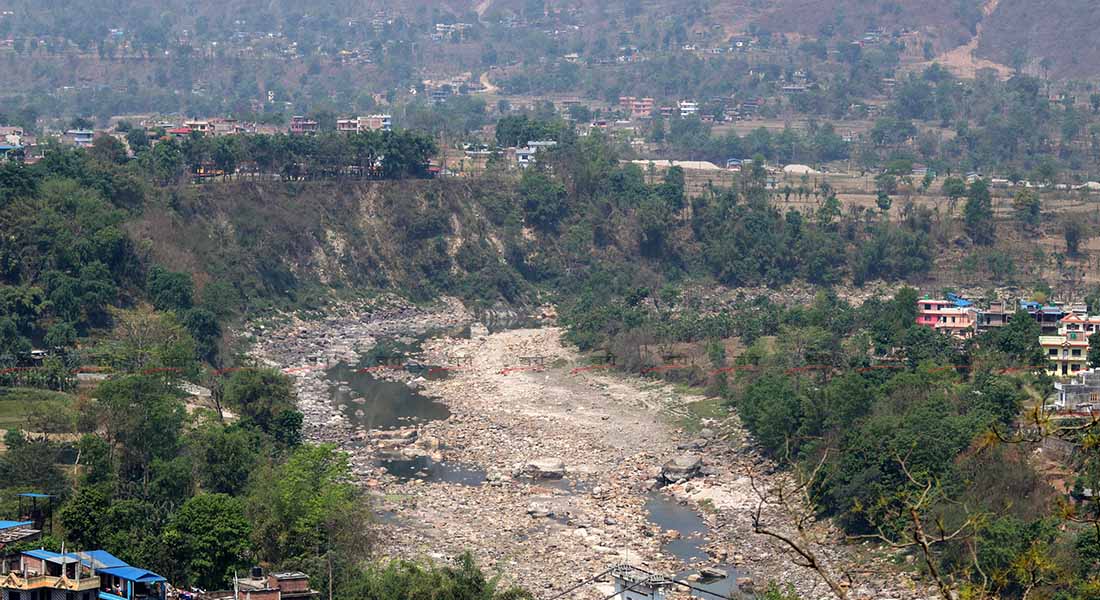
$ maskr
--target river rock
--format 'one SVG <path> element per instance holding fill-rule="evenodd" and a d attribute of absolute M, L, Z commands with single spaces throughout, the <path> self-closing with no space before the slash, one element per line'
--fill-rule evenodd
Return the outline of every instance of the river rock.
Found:
<path fill-rule="evenodd" d="M 527 514 L 535 518 L 547 518 L 554 515 L 553 509 L 547 505 L 539 503 L 531 503 L 527 509 Z"/>
<path fill-rule="evenodd" d="M 565 473 L 565 465 L 562 460 L 554 458 L 542 458 L 529 461 L 524 465 L 523 472 L 527 476 L 539 479 L 560 479 L 564 477 Z"/>
<path fill-rule="evenodd" d="M 702 464 L 701 459 L 695 456 L 685 454 L 676 456 L 667 462 L 662 468 L 661 474 L 664 480 L 671 482 L 676 482 L 692 478 L 698 474 Z"/>

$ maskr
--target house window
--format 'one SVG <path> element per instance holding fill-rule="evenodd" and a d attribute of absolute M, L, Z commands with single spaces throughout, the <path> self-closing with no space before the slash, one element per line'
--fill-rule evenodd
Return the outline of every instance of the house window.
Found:
<path fill-rule="evenodd" d="M 1053 357 L 1056 356 L 1057 356 L 1057 349 L 1049 349 L 1048 354 Z"/>
<path fill-rule="evenodd" d="M 1077 372 L 1075 371 L 1079 371 L 1081 366 L 1080 364 L 1075 363 L 1071 365 L 1071 370 Z"/>
<path fill-rule="evenodd" d="M 1079 349 L 1073 349 L 1072 352 L 1072 356 L 1076 357 L 1080 357 L 1081 355 L 1081 350 Z"/>

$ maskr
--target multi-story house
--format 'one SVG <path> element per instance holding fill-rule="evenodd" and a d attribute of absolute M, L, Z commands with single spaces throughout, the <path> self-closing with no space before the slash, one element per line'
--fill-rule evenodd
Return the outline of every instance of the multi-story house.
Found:
<path fill-rule="evenodd" d="M 1069 313 L 1061 306 L 1057 304 L 1044 305 L 1038 302 L 1030 301 L 1021 301 L 1019 306 L 1035 319 L 1040 325 L 1041 331 L 1043 335 L 1056 335 L 1058 330 L 1060 321 Z"/>
<path fill-rule="evenodd" d="M 697 102 L 688 100 L 682 100 L 678 102 L 678 109 L 681 117 L 689 117 L 698 114 L 699 110 L 699 105 Z"/>
<path fill-rule="evenodd" d="M 1071 333 L 1067 335 L 1041 335 L 1039 339 L 1044 354 L 1048 361 L 1047 373 L 1056 377 L 1065 377 L 1075 375 L 1087 369 L 1088 342 L 1086 337 L 1077 333 Z"/>
<path fill-rule="evenodd" d="M 620 109 L 634 119 L 645 118 L 651 118 L 655 110 L 655 99 L 649 97 L 643 98 L 639 98 L 631 96 L 624 96 L 619 98 L 620 104 Z"/>
<path fill-rule="evenodd" d="M 62 137 L 63 142 L 78 147 L 89 147 L 94 143 L 95 132 L 92 130 L 75 129 L 66 131 Z"/>
<path fill-rule="evenodd" d="M 92 566 L 86 564 L 73 554 L 61 554 L 44 550 L 31 550 L 5 557 L 0 562 L 0 600 L 98 600 L 102 583 Z"/>
<path fill-rule="evenodd" d="M 319 130 L 319 126 L 318 121 L 301 116 L 292 116 L 289 129 L 290 133 L 299 135 L 306 134 L 316 134 Z"/>
<path fill-rule="evenodd" d="M 1087 367 L 1089 344 L 1089 337 L 1100 330 L 1100 316 L 1089 316 L 1071 312 L 1059 321 L 1056 335 L 1040 335 L 1040 344 L 1049 362 L 1048 373 L 1054 376 L 1061 377 L 1073 376 L 1085 371 Z"/>
<path fill-rule="evenodd" d="M 964 299 L 948 295 L 948 299 L 934 299 L 926 297 L 918 300 L 916 323 L 930 327 L 947 334 L 961 338 L 968 338 L 974 335 L 979 312 L 973 307 L 972 303 Z"/>
<path fill-rule="evenodd" d="M 362 116 L 354 118 L 341 119 L 337 120 L 337 131 L 347 133 L 358 133 L 366 131 L 373 131 L 377 130 L 388 131 L 392 131 L 392 116 L 388 114 L 374 114 L 367 116 Z"/>
<path fill-rule="evenodd" d="M 132 566 L 103 550 L 62 554 L 45 550 L 31 550 L 3 557 L 0 561 L 0 600 L 166 600 L 166 579 L 150 571 Z"/>
<path fill-rule="evenodd" d="M 1007 324 L 1013 313 L 1008 312 L 1006 302 L 1001 300 L 994 300 L 989 303 L 989 307 L 985 309 L 978 309 L 976 325 L 978 331 L 981 332 L 1001 327 Z"/>
<path fill-rule="evenodd" d="M 1072 333 L 1083 335 L 1086 339 L 1093 334 L 1100 331 L 1100 316 L 1088 316 L 1075 313 L 1071 313 L 1063 318 L 1059 323 L 1059 335 L 1065 335 Z"/>
<path fill-rule="evenodd" d="M 1055 409 L 1061 410 L 1085 412 L 1094 411 L 1100 408 L 1100 370 L 1090 370 L 1081 372 L 1075 377 L 1067 381 L 1055 383 L 1056 396 L 1053 403 Z"/>

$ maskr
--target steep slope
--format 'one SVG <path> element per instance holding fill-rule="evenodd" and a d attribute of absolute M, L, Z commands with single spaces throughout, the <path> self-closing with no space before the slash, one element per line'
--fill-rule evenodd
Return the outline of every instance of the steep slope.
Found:
<path fill-rule="evenodd" d="M 1100 4 L 1092 0 L 1000 0 L 996 9 L 984 22 L 982 37 L 977 49 L 978 55 L 1005 64 L 1023 63 L 1029 72 L 1059 78 L 1100 76 L 1100 45 L 1095 42 L 1096 31 L 1100 28 Z"/>

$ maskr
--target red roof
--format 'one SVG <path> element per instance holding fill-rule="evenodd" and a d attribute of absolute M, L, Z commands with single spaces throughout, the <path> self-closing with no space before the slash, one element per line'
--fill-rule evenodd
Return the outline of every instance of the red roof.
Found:
<path fill-rule="evenodd" d="M 189 135 L 192 130 L 188 127 L 180 127 L 167 130 L 167 134 L 178 135 Z"/>

